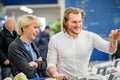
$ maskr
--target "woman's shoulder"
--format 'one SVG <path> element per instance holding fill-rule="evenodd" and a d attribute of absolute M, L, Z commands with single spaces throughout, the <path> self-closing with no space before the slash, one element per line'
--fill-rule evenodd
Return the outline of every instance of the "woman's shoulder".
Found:
<path fill-rule="evenodd" d="M 15 40 L 8 46 L 12 48 L 16 47 L 21 44 L 21 41 L 19 37 L 15 38 Z"/>

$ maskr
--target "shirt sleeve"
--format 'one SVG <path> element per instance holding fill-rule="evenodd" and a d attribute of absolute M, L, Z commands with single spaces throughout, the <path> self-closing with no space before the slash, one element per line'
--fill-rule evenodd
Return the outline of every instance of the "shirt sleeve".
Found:
<path fill-rule="evenodd" d="M 94 42 L 94 44 L 95 48 L 99 50 L 104 52 L 109 53 L 108 47 L 109 43 L 110 42 L 104 39 L 100 36 L 96 34 L 92 33 L 91 32 L 91 36 Z"/>
<path fill-rule="evenodd" d="M 51 66 L 55 66 L 56 68 L 57 62 L 57 56 L 56 43 L 57 39 L 56 41 L 55 38 L 51 38 L 51 39 L 48 45 L 48 49 L 47 60 L 47 68 L 49 68 Z"/>

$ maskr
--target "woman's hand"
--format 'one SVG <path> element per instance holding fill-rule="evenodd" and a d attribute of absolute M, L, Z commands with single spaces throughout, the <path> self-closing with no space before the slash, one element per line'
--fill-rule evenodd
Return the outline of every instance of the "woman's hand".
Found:
<path fill-rule="evenodd" d="M 33 67 L 38 68 L 38 64 L 35 62 L 31 61 L 30 63 L 29 61 L 29 65 Z"/>
<path fill-rule="evenodd" d="M 42 57 L 40 57 L 36 60 L 38 61 L 42 61 Z"/>

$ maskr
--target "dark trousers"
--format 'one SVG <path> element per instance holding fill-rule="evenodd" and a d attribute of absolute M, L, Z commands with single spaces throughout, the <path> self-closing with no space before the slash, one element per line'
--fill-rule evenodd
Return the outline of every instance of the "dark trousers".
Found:
<path fill-rule="evenodd" d="M 12 68 L 10 67 L 1 67 L 1 74 L 2 80 L 6 78 L 6 77 L 10 77 L 10 75 L 12 72 Z"/>

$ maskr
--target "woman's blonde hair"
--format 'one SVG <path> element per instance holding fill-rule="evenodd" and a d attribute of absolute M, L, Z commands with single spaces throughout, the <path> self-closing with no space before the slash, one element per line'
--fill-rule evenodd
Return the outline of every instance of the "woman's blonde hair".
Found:
<path fill-rule="evenodd" d="M 63 20 L 63 25 L 62 23 L 63 28 L 63 32 L 64 30 L 66 32 L 67 31 L 67 27 L 66 23 L 69 19 L 69 15 L 70 13 L 77 14 L 81 14 L 82 18 L 82 22 L 84 20 L 85 14 L 83 10 L 82 9 L 70 7 L 71 8 L 67 8 L 64 13 Z"/>
<path fill-rule="evenodd" d="M 18 31 L 18 35 L 20 35 L 20 37 L 23 33 L 23 28 L 25 28 L 32 24 L 33 23 L 38 24 L 36 25 L 40 27 L 38 28 L 40 28 L 42 24 L 41 23 L 39 19 L 35 16 L 33 15 L 28 14 L 26 15 L 22 15 L 24 16 L 20 17 L 17 23 L 18 30 L 16 31 Z"/>

